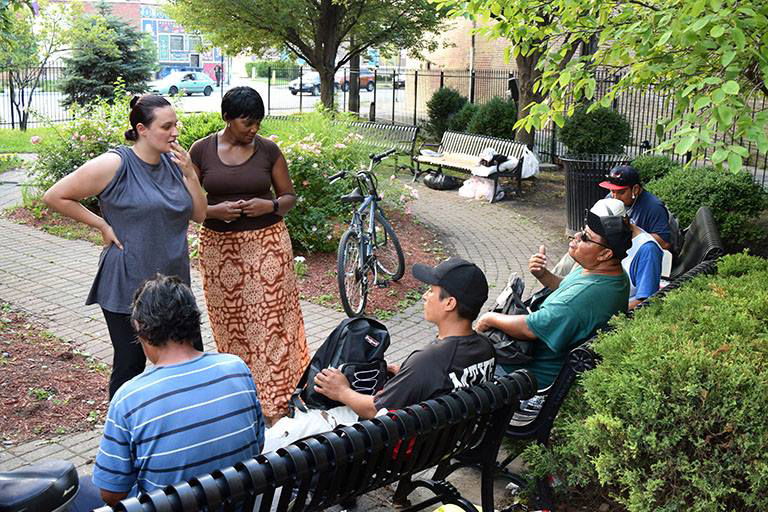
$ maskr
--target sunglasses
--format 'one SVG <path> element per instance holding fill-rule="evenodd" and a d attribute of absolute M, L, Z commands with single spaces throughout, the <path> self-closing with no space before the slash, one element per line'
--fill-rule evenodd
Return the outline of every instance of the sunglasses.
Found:
<path fill-rule="evenodd" d="M 598 242 L 594 240 L 589 237 L 584 229 L 581 231 L 576 233 L 569 238 L 576 239 L 582 242 L 587 243 L 593 243 L 607 249 L 612 249 L 608 246 L 602 243 Z"/>

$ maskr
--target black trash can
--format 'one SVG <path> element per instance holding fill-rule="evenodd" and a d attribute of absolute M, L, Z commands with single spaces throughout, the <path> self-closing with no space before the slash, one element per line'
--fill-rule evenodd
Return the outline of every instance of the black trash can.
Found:
<path fill-rule="evenodd" d="M 589 209 L 596 201 L 605 197 L 608 191 L 598 186 L 612 168 L 618 165 L 628 164 L 631 160 L 626 154 L 589 154 L 559 157 L 565 168 L 566 198 L 566 214 L 567 220 L 566 235 L 571 235 L 583 228 L 585 209 Z"/>

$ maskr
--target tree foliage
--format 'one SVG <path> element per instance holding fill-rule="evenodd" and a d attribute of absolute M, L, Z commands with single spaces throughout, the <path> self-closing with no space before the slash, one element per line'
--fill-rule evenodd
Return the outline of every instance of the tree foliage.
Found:
<path fill-rule="evenodd" d="M 537 86 L 541 76 L 540 63 L 548 53 L 562 50 L 559 54 L 559 66 L 564 67 L 579 49 L 591 46 L 591 40 L 585 41 L 569 33 L 567 28 L 560 21 L 560 13 L 554 2 L 539 0 L 435 0 L 440 4 L 450 9 L 451 16 L 467 16 L 479 22 L 479 28 L 475 31 L 490 38 L 503 38 L 509 41 L 509 45 L 505 48 L 505 58 L 514 60 L 518 71 L 519 109 L 519 119 L 527 116 L 531 105 L 543 101 L 546 96 Z M 535 126 L 531 123 L 519 126 L 516 134 L 517 140 L 529 144 L 533 144 L 534 130 Z"/>
<path fill-rule="evenodd" d="M 33 99 L 43 80 L 46 67 L 55 55 L 68 49 L 72 32 L 71 27 L 72 21 L 78 17 L 80 11 L 76 7 L 57 3 L 39 3 L 37 15 L 31 8 L 12 8 L 13 2 L 2 8 L 2 16 L 6 17 L 0 37 L 0 69 L 5 73 L 12 90 L 9 93 L 9 99 L 21 129 L 25 131 L 32 112 L 31 107 Z M 25 91 L 20 95 L 18 91 Z"/>
<path fill-rule="evenodd" d="M 214 3 L 209 0 L 172 0 L 166 11 L 187 28 L 200 30 L 213 44 L 225 48 L 230 55 L 242 52 L 259 54 L 271 48 L 286 49 L 305 61 L 319 72 L 321 80 L 321 100 L 326 107 L 333 107 L 333 73 L 355 56 L 374 46 L 385 56 L 406 47 L 416 52 L 437 47 L 434 38 L 424 37 L 439 30 L 443 14 L 436 5 L 427 0 L 222 0 Z"/>
<path fill-rule="evenodd" d="M 80 18 L 76 26 L 76 33 L 87 39 L 87 44 L 77 44 L 69 57 L 65 59 L 65 76 L 62 82 L 62 89 L 66 96 L 64 105 L 83 105 L 100 98 L 113 98 L 115 93 L 115 83 L 120 78 L 129 92 L 144 92 L 147 88 L 146 83 L 156 66 L 156 51 L 153 43 L 148 36 L 110 13 L 108 5 L 102 3 L 97 6 L 97 13 Z"/>
<path fill-rule="evenodd" d="M 610 105 L 617 96 L 626 92 L 652 88 L 661 96 L 665 96 L 671 107 L 671 115 L 657 123 L 657 133 L 666 139 L 657 149 L 673 149 L 677 154 L 696 153 L 713 149 L 712 162 L 718 166 L 724 163 L 732 170 L 738 170 L 749 155 L 746 145 L 752 141 L 761 152 L 768 152 L 768 112 L 754 106 L 765 100 L 768 89 L 768 3 L 761 0 L 653 0 L 641 1 L 605 0 L 555 0 L 548 5 L 558 14 L 561 34 L 574 35 L 583 42 L 598 37 L 599 43 L 595 55 L 574 58 L 562 67 L 562 58 L 569 49 L 565 47 L 549 51 L 541 63 L 542 75 L 539 90 L 549 96 L 531 109 L 530 115 L 519 124 L 528 127 L 540 126 L 551 118 L 561 125 L 574 107 L 566 101 L 571 93 L 577 101 L 596 99 L 595 67 L 613 69 L 621 79 L 593 107 Z M 723 136 L 726 132 L 741 143 L 729 143 Z"/>

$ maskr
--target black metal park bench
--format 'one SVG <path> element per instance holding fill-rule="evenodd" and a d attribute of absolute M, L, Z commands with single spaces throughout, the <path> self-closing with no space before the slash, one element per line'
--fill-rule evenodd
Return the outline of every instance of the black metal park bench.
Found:
<path fill-rule="evenodd" d="M 499 154 L 509 157 L 514 157 L 518 159 L 518 164 L 513 170 L 499 171 L 495 172 L 487 177 L 495 182 L 491 203 L 495 200 L 498 187 L 499 178 L 507 177 L 516 179 L 516 190 L 519 195 L 521 190 L 522 168 L 526 146 L 513 140 L 481 135 L 450 131 L 445 131 L 440 144 L 423 144 L 419 150 L 431 147 L 436 149 L 437 155 L 429 155 L 421 154 L 414 156 L 413 160 L 416 164 L 416 171 L 414 175 L 415 182 L 422 173 L 421 164 L 437 167 L 440 171 L 444 168 L 471 174 L 472 169 L 478 166 L 481 153 L 488 148 L 492 148 Z"/>
<path fill-rule="evenodd" d="M 114 508 L 102 507 L 95 512 L 121 511 L 132 512 L 183 512 L 246 510 L 271 511 L 317 511 L 349 500 L 386 485 L 399 482 L 396 495 L 401 502 L 416 488 L 424 487 L 436 495 L 404 510 L 420 510 L 438 503 L 453 504 L 468 512 L 475 512 L 476 508 L 444 479 L 454 470 L 450 461 L 466 452 L 479 451 L 484 461 L 481 477 L 482 511 L 494 511 L 493 482 L 496 470 L 495 462 L 506 427 L 520 400 L 532 396 L 536 388 L 535 380 L 526 371 L 518 371 L 489 383 L 457 390 L 447 395 L 329 432 L 309 437 L 286 447 L 168 487 L 119 502 Z M 432 479 L 416 478 L 417 474 L 436 465 L 437 469 Z"/>

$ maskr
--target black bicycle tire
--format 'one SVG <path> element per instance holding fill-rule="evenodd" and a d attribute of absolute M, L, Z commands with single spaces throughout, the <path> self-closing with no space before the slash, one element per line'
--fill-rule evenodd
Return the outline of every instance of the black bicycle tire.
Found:
<path fill-rule="evenodd" d="M 364 312 L 367 301 L 367 292 L 362 283 L 357 286 L 361 287 L 360 293 L 361 299 L 356 308 L 352 307 L 350 300 L 349 290 L 347 290 L 346 270 L 347 252 L 347 245 L 351 243 L 355 243 L 356 251 L 359 255 L 359 241 L 357 233 L 351 230 L 347 230 L 342 236 L 339 243 L 337 258 L 337 280 L 341 304 L 347 316 L 352 317 L 360 316 Z M 359 256 L 355 266 L 359 268 Z"/>
<path fill-rule="evenodd" d="M 382 225 L 390 243 L 394 246 L 397 259 L 397 270 L 393 273 L 380 264 L 377 257 L 377 269 L 382 273 L 386 275 L 388 280 L 397 281 L 403 277 L 405 270 L 405 260 L 403 251 L 399 239 L 389 221 L 384 217 L 382 213 L 377 210 L 374 217 L 375 223 Z"/>

